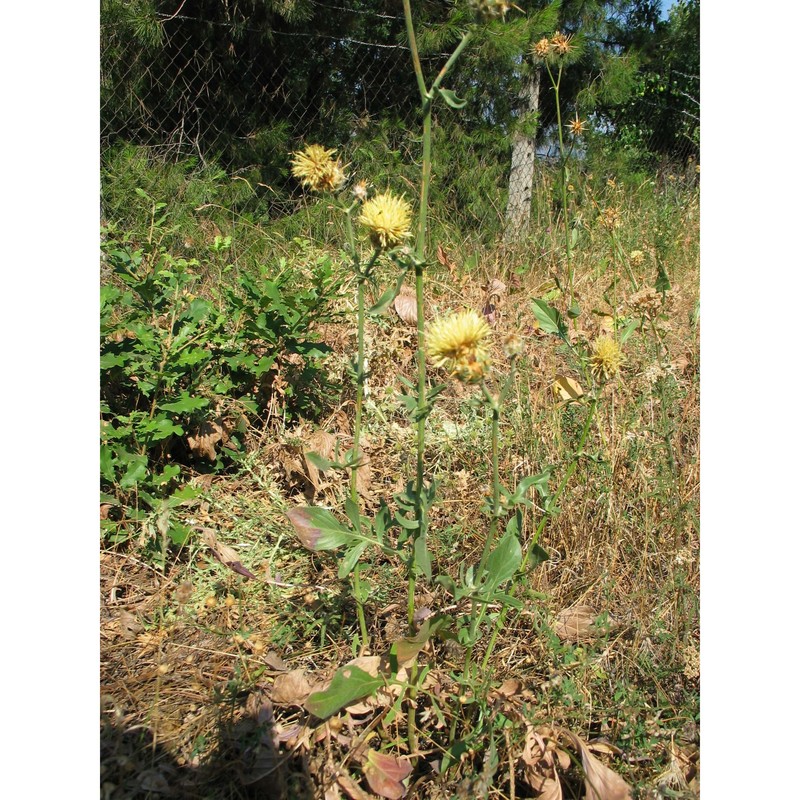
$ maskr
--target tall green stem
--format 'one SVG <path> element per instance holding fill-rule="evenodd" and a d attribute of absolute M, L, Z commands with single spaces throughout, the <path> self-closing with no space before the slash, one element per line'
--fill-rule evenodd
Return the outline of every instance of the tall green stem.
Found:
<path fill-rule="evenodd" d="M 558 77 L 554 78 L 549 66 L 547 68 L 554 89 L 557 118 L 557 125 L 559 141 L 559 153 L 561 180 L 562 214 L 564 223 L 567 267 L 567 278 L 569 293 L 569 302 L 568 307 L 572 307 L 573 299 L 573 277 L 571 236 L 567 194 L 567 154 L 564 144 L 562 119 L 560 103 L 560 83 L 563 71 L 563 66 L 559 66 Z"/>
<path fill-rule="evenodd" d="M 549 507 L 553 507 L 572 476 L 583 453 L 583 449 L 588 435 L 597 405 L 597 400 L 593 399 L 590 404 L 589 411 L 582 431 L 577 450 L 569 466 L 557 488 L 549 500 Z M 482 672 L 486 670 L 500 631 L 503 629 L 509 606 L 504 606 L 495 625 L 485 654 L 482 663 Z M 529 557 L 539 539 L 550 516 L 549 511 L 545 511 L 527 548 L 519 571 L 524 572 Z M 514 597 L 517 583 L 510 588 L 509 594 Z"/>

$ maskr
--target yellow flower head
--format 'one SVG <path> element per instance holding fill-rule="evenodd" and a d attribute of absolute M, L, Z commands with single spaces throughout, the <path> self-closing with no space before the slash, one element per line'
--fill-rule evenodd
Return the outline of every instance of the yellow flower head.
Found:
<path fill-rule="evenodd" d="M 600 336 L 595 341 L 592 347 L 591 368 L 592 375 L 598 380 L 607 380 L 618 372 L 623 361 L 625 360 L 617 341 L 607 336 Z"/>
<path fill-rule="evenodd" d="M 572 39 L 572 35 L 567 36 L 560 32 L 555 33 L 550 42 L 553 49 L 558 56 L 565 56 L 575 48 L 571 41 Z"/>
<path fill-rule="evenodd" d="M 586 127 L 586 123 L 578 117 L 577 112 L 576 113 L 575 119 L 570 121 L 569 127 L 571 132 L 573 136 L 578 136 L 582 135 Z"/>
<path fill-rule="evenodd" d="M 411 213 L 411 207 L 404 198 L 393 196 L 389 191 L 364 203 L 359 220 L 370 232 L 370 236 L 373 246 L 377 249 L 389 249 L 402 243 L 403 239 L 410 235 Z"/>
<path fill-rule="evenodd" d="M 543 37 L 533 46 L 533 52 L 536 57 L 543 60 L 547 58 L 551 51 L 551 45 L 550 41 L 547 37 Z"/>
<path fill-rule="evenodd" d="M 327 149 L 319 145 L 309 145 L 303 151 L 295 152 L 291 161 L 292 167 L 291 171 L 293 176 L 301 181 L 303 186 L 316 191 L 333 191 L 339 188 L 344 182 L 346 178 L 344 171 L 339 161 L 334 159 L 335 149 Z"/>
<path fill-rule="evenodd" d="M 636 267 L 640 267 L 644 263 L 645 255 L 643 251 L 639 250 L 633 250 L 630 254 L 630 261 L 632 265 Z"/>
<path fill-rule="evenodd" d="M 473 310 L 467 310 L 436 321 L 431 327 L 428 334 L 427 345 L 428 354 L 434 367 L 443 368 L 463 382 L 472 383 L 479 381 L 488 369 L 490 361 L 487 344 L 491 331 L 485 319 Z"/>

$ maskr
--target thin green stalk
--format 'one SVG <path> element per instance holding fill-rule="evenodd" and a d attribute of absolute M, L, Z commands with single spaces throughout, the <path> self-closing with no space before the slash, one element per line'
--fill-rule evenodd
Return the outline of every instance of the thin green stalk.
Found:
<path fill-rule="evenodd" d="M 569 220 L 567 192 L 567 154 L 564 147 L 563 128 L 560 101 L 560 83 L 563 72 L 563 66 L 559 65 L 558 76 L 555 80 L 548 64 L 547 69 L 554 89 L 557 118 L 557 126 L 559 142 L 559 150 L 561 179 L 562 213 L 564 223 L 567 266 L 567 277 L 569 292 L 569 302 L 568 307 L 572 307 L 573 299 L 573 277 L 570 220 Z"/>
<path fill-rule="evenodd" d="M 577 449 L 569 466 L 556 490 L 550 498 L 549 505 L 552 507 L 558 499 L 575 471 L 580 458 L 583 454 L 583 450 L 591 425 L 597 405 L 597 400 L 593 399 L 590 404 L 589 411 L 581 435 Z M 498 618 L 493 630 L 481 667 L 482 672 L 486 671 L 487 667 L 500 632 L 503 628 L 508 611 L 509 606 L 504 606 Z M 520 567 L 520 572 L 524 572 L 529 556 L 537 543 L 550 516 L 549 512 L 545 511 L 529 544 Z M 516 588 L 516 583 L 510 589 L 509 593 L 513 598 Z"/>
<path fill-rule="evenodd" d="M 486 386 L 484 381 L 481 386 L 487 400 L 490 405 L 492 417 L 492 501 L 490 525 L 477 571 L 475 575 L 476 584 L 481 578 L 493 543 L 496 536 L 500 511 L 499 472 L 499 429 L 500 407 L 498 399 L 493 397 Z"/>

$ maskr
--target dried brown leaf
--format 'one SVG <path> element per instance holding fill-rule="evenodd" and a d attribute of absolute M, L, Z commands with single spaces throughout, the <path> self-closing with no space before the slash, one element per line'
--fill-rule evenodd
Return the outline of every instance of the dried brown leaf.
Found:
<path fill-rule="evenodd" d="M 554 393 L 562 400 L 566 402 L 576 401 L 581 398 L 584 394 L 583 390 L 579 383 L 573 379 L 559 374 L 554 381 L 553 388 Z"/>
<path fill-rule="evenodd" d="M 279 675 L 275 678 L 271 693 L 271 700 L 277 705 L 293 705 L 302 706 L 311 692 L 311 687 L 303 669 L 296 669 L 287 673 Z"/>
<path fill-rule="evenodd" d="M 559 778 L 557 777 L 545 779 L 542 784 L 537 800 L 562 800 L 563 796 L 561 785 Z"/>
<path fill-rule="evenodd" d="M 413 768 L 407 759 L 400 759 L 371 749 L 367 751 L 363 769 L 366 778 L 372 791 L 376 794 L 389 800 L 400 800 L 405 794 L 408 788 L 402 783 L 410 774 Z"/>
<path fill-rule="evenodd" d="M 215 461 L 217 456 L 216 449 L 217 444 L 225 445 L 230 439 L 231 430 L 221 416 L 206 420 L 201 424 L 198 434 L 194 437 L 190 436 L 186 438 L 190 449 L 195 457 L 204 458 Z"/>
<path fill-rule="evenodd" d="M 144 631 L 144 627 L 133 614 L 122 609 L 119 614 L 120 632 L 123 638 L 130 640 L 134 639 L 140 633 Z"/>
<path fill-rule="evenodd" d="M 563 610 L 557 615 L 553 630 L 560 639 L 573 642 L 590 640 L 596 636 L 597 632 L 594 628 L 594 622 L 597 617 L 597 612 L 591 607 L 587 605 L 577 605 L 570 608 Z"/>
<path fill-rule="evenodd" d="M 372 499 L 372 494 L 370 489 L 372 481 L 372 470 L 370 462 L 370 456 L 365 453 L 359 447 L 359 454 L 361 463 L 357 469 L 356 478 L 356 488 L 359 496 L 366 500 Z"/>
<path fill-rule="evenodd" d="M 437 246 L 437 259 L 442 266 L 446 267 L 452 279 L 456 279 L 456 266 L 450 259 L 444 250 L 440 242 Z"/>
<path fill-rule="evenodd" d="M 586 742 L 575 734 L 566 730 L 562 732 L 565 738 L 569 739 L 575 748 L 579 752 L 583 767 L 586 792 L 585 800 L 632 800 L 632 791 L 630 786 L 615 772 L 604 764 L 592 754 Z"/>
<path fill-rule="evenodd" d="M 485 289 L 489 299 L 495 298 L 501 301 L 505 295 L 507 290 L 506 284 L 498 278 L 495 278 L 486 285 Z"/>
<path fill-rule="evenodd" d="M 233 548 L 218 541 L 215 532 L 209 528 L 204 527 L 199 529 L 205 542 L 216 559 L 235 572 L 250 579 L 256 579 L 255 575 L 243 566 L 238 554 Z"/>
<path fill-rule="evenodd" d="M 361 788 L 349 775 L 341 774 L 336 779 L 338 784 L 352 800 L 371 800 L 372 796 L 363 790 Z"/>
<path fill-rule="evenodd" d="M 408 325 L 415 326 L 418 320 L 417 305 L 415 295 L 405 291 L 401 291 L 395 298 L 393 306 L 399 318 Z"/>

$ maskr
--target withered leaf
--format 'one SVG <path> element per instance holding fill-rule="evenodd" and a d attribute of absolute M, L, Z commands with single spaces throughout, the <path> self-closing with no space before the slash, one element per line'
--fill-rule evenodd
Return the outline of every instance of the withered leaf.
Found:
<path fill-rule="evenodd" d="M 455 279 L 456 275 L 456 266 L 450 259 L 440 243 L 437 243 L 437 259 L 442 266 L 446 267 L 449 273 L 451 278 Z"/>
<path fill-rule="evenodd" d="M 563 610 L 557 615 L 553 630 L 560 639 L 573 642 L 590 640 L 598 635 L 594 627 L 594 622 L 598 615 L 594 609 L 587 605 L 577 605 L 570 608 Z"/>
<path fill-rule="evenodd" d="M 489 299 L 495 298 L 501 301 L 507 290 L 506 284 L 498 278 L 495 278 L 487 284 L 485 288 Z"/>
<path fill-rule="evenodd" d="M 402 782 L 410 775 L 412 768 L 408 760 L 402 760 L 371 749 L 367 751 L 363 768 L 365 776 L 372 791 L 376 794 L 389 800 L 399 800 L 406 794 L 406 787 Z"/>
<path fill-rule="evenodd" d="M 553 386 L 554 393 L 562 400 L 566 402 L 576 401 L 582 397 L 584 393 L 582 388 L 578 382 L 571 378 L 559 374 L 554 381 Z"/>
<path fill-rule="evenodd" d="M 371 795 L 364 791 L 349 775 L 341 774 L 336 779 L 338 784 L 352 800 L 371 800 Z"/>
<path fill-rule="evenodd" d="M 303 669 L 296 669 L 287 673 L 279 675 L 275 679 L 270 695 L 273 702 L 277 705 L 302 705 L 311 693 L 311 687 Z"/>
<path fill-rule="evenodd" d="M 216 533 L 212 529 L 204 527 L 199 529 L 205 542 L 216 559 L 235 572 L 249 579 L 257 579 L 254 574 L 244 567 L 238 555 L 234 549 L 217 541 Z"/>
<path fill-rule="evenodd" d="M 225 445 L 230 439 L 230 429 L 221 416 L 216 418 L 205 420 L 201 425 L 196 437 L 188 436 L 187 441 L 190 449 L 195 456 L 215 461 L 217 457 L 215 446 L 219 444 Z"/>
<path fill-rule="evenodd" d="M 405 291 L 401 291 L 395 298 L 393 306 L 399 318 L 408 325 L 416 325 L 418 320 L 416 297 L 415 295 Z"/>
<path fill-rule="evenodd" d="M 616 773 L 592 755 L 586 742 L 576 735 L 568 731 L 563 731 L 564 736 L 570 740 L 579 752 L 583 766 L 585 778 L 586 796 L 585 800 L 632 800 L 632 788 Z"/>

